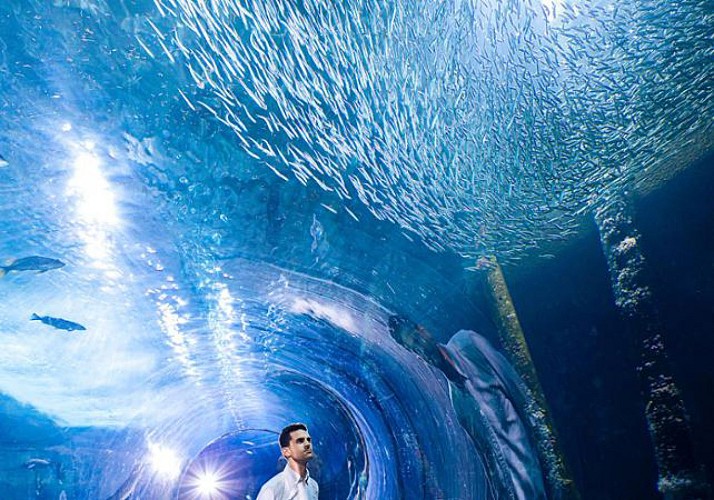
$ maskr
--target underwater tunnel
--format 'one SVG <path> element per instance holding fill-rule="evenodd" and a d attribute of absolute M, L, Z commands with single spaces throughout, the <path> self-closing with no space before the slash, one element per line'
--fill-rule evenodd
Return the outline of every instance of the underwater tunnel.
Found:
<path fill-rule="evenodd" d="M 262 485 L 285 466 L 277 436 L 287 423 L 307 424 L 315 454 L 308 466 L 321 500 L 518 499 L 710 499 L 714 472 L 714 364 L 714 264 L 714 6 L 707 0 L 465 0 L 422 2 L 403 0 L 2 0 L 0 12 L 0 499 L 255 499 Z"/>

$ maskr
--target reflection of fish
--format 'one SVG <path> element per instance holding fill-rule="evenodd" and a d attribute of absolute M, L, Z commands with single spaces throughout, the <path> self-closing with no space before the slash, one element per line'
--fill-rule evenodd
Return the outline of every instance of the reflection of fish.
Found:
<path fill-rule="evenodd" d="M 23 467 L 30 470 L 34 469 L 45 468 L 51 465 L 52 462 L 50 460 L 38 458 L 32 458 L 23 463 Z"/>
<path fill-rule="evenodd" d="M 489 476 L 493 481 L 496 498 L 542 500 L 549 498 L 543 478 L 552 478 L 552 464 L 539 462 L 536 436 L 541 435 L 543 425 L 533 408 L 537 408 L 519 376 L 505 357 L 494 348 L 486 338 L 474 332 L 461 330 L 449 340 L 447 347 L 453 358 L 461 369 L 470 379 L 466 388 L 449 391 L 458 420 L 480 450 Z M 561 485 L 555 486 L 552 498 L 570 498 Z"/>
<path fill-rule="evenodd" d="M 459 387 L 463 387 L 467 378 L 457 366 L 452 357 L 449 350 L 442 344 L 436 342 L 429 332 L 421 326 L 416 324 L 405 318 L 394 315 L 389 318 L 389 332 L 393 339 L 402 346 L 418 355 L 428 363 L 441 370 L 448 379 Z"/>
<path fill-rule="evenodd" d="M 30 458 L 22 464 L 22 467 L 28 470 L 34 471 L 36 476 L 40 470 L 49 470 L 53 473 L 59 484 L 62 484 L 64 480 L 64 474 L 62 462 L 41 458 Z"/>
<path fill-rule="evenodd" d="M 69 331 L 82 330 L 87 330 L 83 325 L 67 320 L 61 318 L 57 318 L 48 316 L 40 316 L 33 313 L 31 320 L 38 320 L 46 324 L 55 328 Z"/>
<path fill-rule="evenodd" d="M 11 271 L 29 271 L 34 270 L 40 273 L 46 272 L 46 271 L 63 267 L 65 264 L 59 260 L 45 257 L 35 256 L 31 256 L 15 260 L 6 266 L 0 266 L 0 277 Z"/>
<path fill-rule="evenodd" d="M 327 240 L 324 227 L 320 221 L 317 218 L 315 214 L 313 214 L 313 221 L 310 228 L 310 234 L 312 238 L 311 251 L 318 260 L 325 257 L 329 252 L 330 246 Z"/>

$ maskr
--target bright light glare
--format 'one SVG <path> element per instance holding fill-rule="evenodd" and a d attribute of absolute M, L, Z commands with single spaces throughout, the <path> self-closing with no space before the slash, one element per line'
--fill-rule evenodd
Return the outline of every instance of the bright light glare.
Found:
<path fill-rule="evenodd" d="M 196 488 L 198 493 L 202 496 L 206 497 L 210 497 L 219 492 L 219 480 L 217 476 L 214 472 L 206 472 L 200 476 L 196 480 Z"/>
<path fill-rule="evenodd" d="M 231 473 L 229 464 L 220 465 L 216 464 L 203 463 L 196 468 L 197 470 L 190 471 L 187 475 L 188 479 L 186 485 L 188 488 L 186 498 L 193 500 L 219 500 L 231 498 L 236 498 L 236 485 L 234 481 L 230 479 Z"/>
<path fill-rule="evenodd" d="M 69 193 L 78 197 L 77 207 L 80 216 L 86 223 L 107 225 L 116 224 L 119 220 L 117 213 L 113 192 L 110 184 L 102 173 L 100 160 L 94 155 L 88 152 L 82 152 L 77 155 L 74 164 L 74 176 L 69 180 L 68 187 Z"/>
<path fill-rule="evenodd" d="M 158 474 L 166 479 L 171 480 L 178 478 L 181 472 L 181 461 L 176 453 L 171 449 L 151 443 L 149 443 L 149 453 L 150 451 L 149 461 L 154 469 Z"/>
<path fill-rule="evenodd" d="M 67 193 L 75 202 L 78 236 L 84 241 L 86 254 L 94 261 L 94 267 L 107 269 L 111 267 L 110 260 L 113 245 L 108 230 L 120 222 L 116 207 L 114 190 L 102 171 L 102 163 L 98 157 L 85 148 L 94 148 L 93 142 L 85 141 L 84 148 L 77 152 L 73 165 L 73 175 L 69 180 L 67 186 Z"/>

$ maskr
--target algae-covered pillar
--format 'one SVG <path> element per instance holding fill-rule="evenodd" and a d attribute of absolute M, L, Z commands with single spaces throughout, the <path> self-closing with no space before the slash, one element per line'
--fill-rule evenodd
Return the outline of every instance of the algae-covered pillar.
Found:
<path fill-rule="evenodd" d="M 538 448 L 539 459 L 544 470 L 548 497 L 553 500 L 574 500 L 580 498 L 559 446 L 555 430 L 544 394 L 533 363 L 528 346 L 501 268 L 495 258 L 489 261 L 486 281 L 491 301 L 493 316 L 496 322 L 499 339 L 511 362 L 526 385 L 527 393 L 527 412 L 531 417 Z"/>
<path fill-rule="evenodd" d="M 666 499 L 701 499 L 710 498 L 710 489 L 706 481 L 703 470 L 695 459 L 689 419 L 680 394 L 672 375 L 662 335 L 663 327 L 648 282 L 646 263 L 640 247 L 640 235 L 634 225 L 629 204 L 622 197 L 611 201 L 596 211 L 595 217 L 604 254 L 607 260 L 616 305 L 639 344 L 639 357 L 637 368 L 645 404 L 645 413 L 649 431 L 653 444 L 658 470 L 658 489 Z"/>

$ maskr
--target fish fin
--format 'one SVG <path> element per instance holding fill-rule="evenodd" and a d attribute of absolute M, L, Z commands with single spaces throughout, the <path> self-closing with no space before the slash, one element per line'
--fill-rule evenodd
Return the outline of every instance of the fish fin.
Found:
<path fill-rule="evenodd" d="M 31 320 L 39 320 L 41 319 L 40 316 L 39 316 L 35 313 L 33 313 L 30 319 Z"/>

